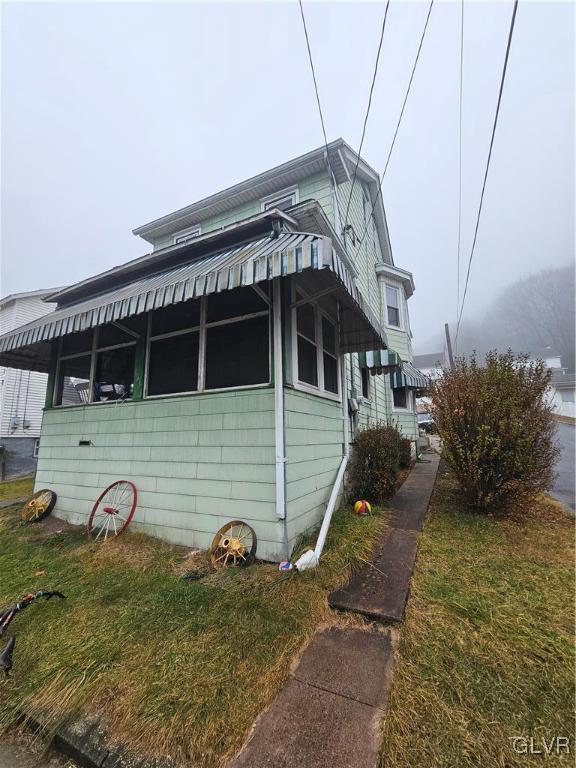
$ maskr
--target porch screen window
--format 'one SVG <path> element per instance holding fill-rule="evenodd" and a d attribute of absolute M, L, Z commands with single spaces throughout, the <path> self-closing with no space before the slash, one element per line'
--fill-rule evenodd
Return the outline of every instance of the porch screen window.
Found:
<path fill-rule="evenodd" d="M 400 319 L 400 299 L 399 290 L 396 286 L 386 285 L 387 322 L 389 326 L 399 327 L 401 326 Z"/>
<path fill-rule="evenodd" d="M 112 325 L 103 325 L 95 331 L 95 350 L 93 368 L 93 383 L 91 397 L 91 402 L 102 402 L 132 399 L 133 390 L 136 338 L 128 329 L 128 325 Z M 141 333 L 145 332 L 142 326 Z"/>
<path fill-rule="evenodd" d="M 151 340 L 149 354 L 148 395 L 159 395 L 183 392 L 191 392 L 197 390 L 198 378 L 199 330 L 190 332 Z"/>
<path fill-rule="evenodd" d="M 154 396 L 264 384 L 269 382 L 269 307 L 264 297 L 250 287 L 215 294 L 197 301 L 186 302 L 152 313 L 148 356 L 147 395 Z"/>
<path fill-rule="evenodd" d="M 395 388 L 392 390 L 393 394 L 393 398 L 394 408 L 401 409 L 408 409 L 408 392 L 407 388 L 403 387 L 404 388 Z"/>
<path fill-rule="evenodd" d="M 205 389 L 229 388 L 267 383 L 269 379 L 269 306 L 264 298 L 250 286 L 209 296 L 207 300 Z"/>
<path fill-rule="evenodd" d="M 55 405 L 60 405 L 69 406 L 86 404 L 89 400 L 89 393 L 91 362 L 91 354 L 81 355 L 66 359 L 61 359 L 59 363 L 57 387 L 55 393 Z"/>
<path fill-rule="evenodd" d="M 133 393 L 136 337 L 145 332 L 145 318 L 143 316 L 129 320 L 125 326 L 111 324 L 102 326 L 94 331 L 88 331 L 67 336 L 62 339 L 57 371 L 54 404 L 65 406 L 130 399 Z"/>

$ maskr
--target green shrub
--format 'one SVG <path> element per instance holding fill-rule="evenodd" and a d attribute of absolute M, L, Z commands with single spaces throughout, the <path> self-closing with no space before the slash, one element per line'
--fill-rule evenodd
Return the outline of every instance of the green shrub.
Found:
<path fill-rule="evenodd" d="M 405 469 L 410 468 L 412 461 L 411 446 L 411 442 L 408 438 L 402 437 L 400 439 L 400 449 L 399 464 L 400 468 Z"/>
<path fill-rule="evenodd" d="M 394 492 L 400 463 L 400 452 L 401 434 L 394 426 L 378 425 L 359 432 L 356 437 L 350 467 L 350 492 L 354 499 L 365 499 L 374 503 L 379 503 Z"/>
<path fill-rule="evenodd" d="M 512 499 L 516 502 L 517 511 L 534 495 L 551 487 L 554 477 L 554 465 L 558 455 L 555 439 L 555 429 L 547 391 L 550 375 L 541 361 L 531 364 L 526 356 L 515 356 L 510 350 L 507 354 L 487 353 L 484 366 L 479 365 L 474 354 L 470 360 L 457 359 L 454 370 L 446 370 L 431 390 L 433 412 L 438 430 L 443 442 L 443 456 L 451 466 L 469 502 L 482 511 L 499 504 L 504 510 Z"/>

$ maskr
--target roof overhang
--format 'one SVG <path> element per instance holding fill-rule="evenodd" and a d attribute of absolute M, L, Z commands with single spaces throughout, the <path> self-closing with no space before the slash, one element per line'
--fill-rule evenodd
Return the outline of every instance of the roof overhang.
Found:
<path fill-rule="evenodd" d="M 50 314 L 0 337 L 0 365 L 31 370 L 49 370 L 50 342 L 61 337 L 181 302 L 220 292 L 305 272 L 310 273 L 319 291 L 331 290 L 341 305 L 340 350 L 346 352 L 386 347 L 386 337 L 379 323 L 329 238 L 321 235 L 302 232 L 285 232 L 235 244 L 228 248 L 213 251 L 202 258 L 195 259 L 163 271 L 156 272 L 80 301 L 62 306 Z"/>
<path fill-rule="evenodd" d="M 413 294 L 415 290 L 415 286 L 412 273 L 408 271 L 392 265 L 383 263 L 378 263 L 375 268 L 378 278 L 381 279 L 391 278 L 403 285 L 406 297 L 410 298 Z"/>
<path fill-rule="evenodd" d="M 235 208 L 266 196 L 296 183 L 312 175 L 327 171 L 327 155 L 337 183 L 343 183 L 350 178 L 351 171 L 345 155 L 352 151 L 341 138 L 328 144 L 266 171 L 187 206 L 136 228 L 133 233 L 152 243 L 159 238 Z"/>

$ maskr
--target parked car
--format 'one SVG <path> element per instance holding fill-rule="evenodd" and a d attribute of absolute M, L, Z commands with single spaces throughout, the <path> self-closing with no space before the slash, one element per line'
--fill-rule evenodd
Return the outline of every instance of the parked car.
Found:
<path fill-rule="evenodd" d="M 432 434 L 436 432 L 436 426 L 432 414 L 428 412 L 422 412 L 417 414 L 419 428 L 429 434 Z"/>

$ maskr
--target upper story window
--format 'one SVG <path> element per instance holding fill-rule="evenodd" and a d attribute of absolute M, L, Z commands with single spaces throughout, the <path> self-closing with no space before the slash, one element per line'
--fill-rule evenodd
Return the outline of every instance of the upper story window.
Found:
<path fill-rule="evenodd" d="M 297 187 L 294 188 L 286 189 L 265 198 L 260 201 L 262 212 L 275 208 L 282 210 L 285 210 L 297 204 L 299 200 Z"/>
<path fill-rule="evenodd" d="M 319 393 L 331 397 L 339 395 L 339 365 L 337 343 L 337 323 L 316 303 L 303 303 L 304 297 L 296 291 L 295 296 L 296 306 L 293 311 L 293 335 L 295 348 L 293 358 L 295 362 L 294 380 L 305 388 L 311 388 Z"/>
<path fill-rule="evenodd" d="M 388 284 L 385 285 L 386 306 L 386 313 L 387 325 L 393 327 L 400 328 L 402 327 L 401 316 L 401 299 L 399 287 Z"/>
<path fill-rule="evenodd" d="M 179 244 L 184 243 L 197 237 L 201 234 L 201 229 L 198 225 L 182 231 L 173 236 L 173 244 Z"/>

